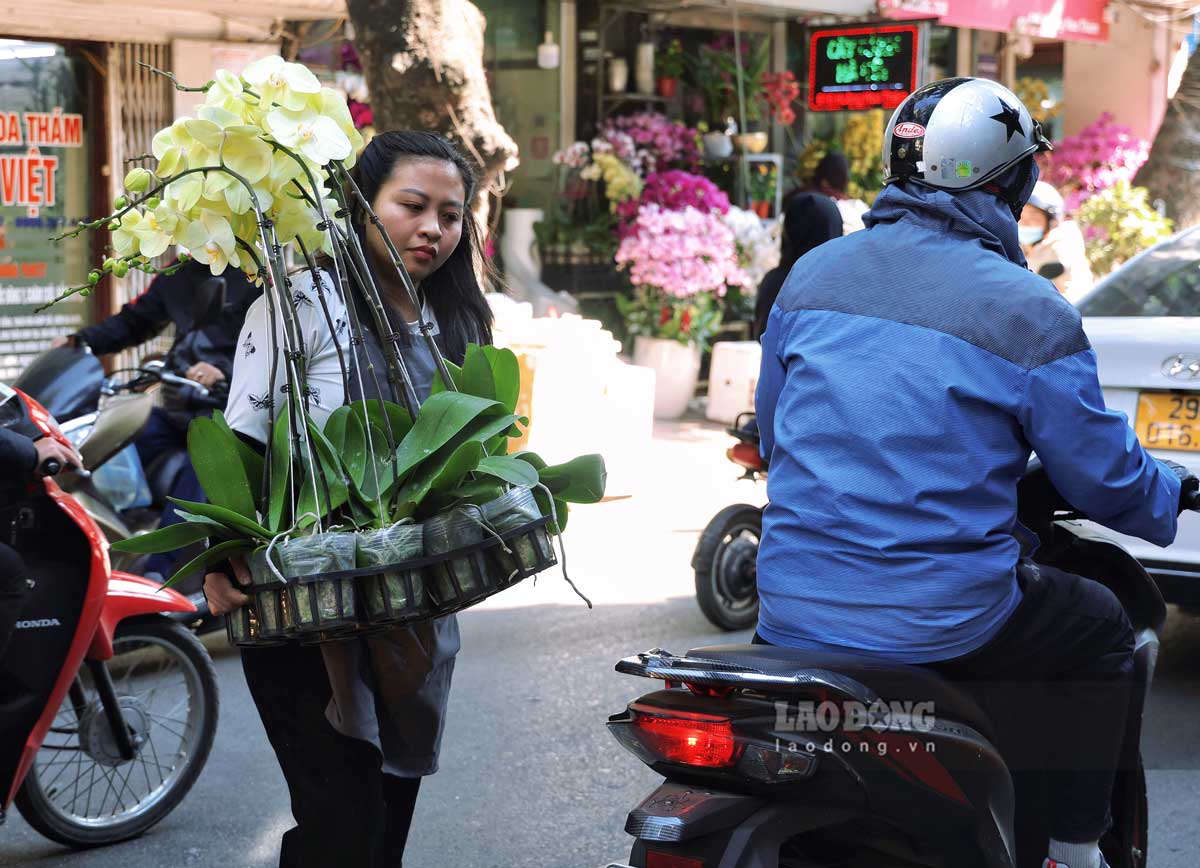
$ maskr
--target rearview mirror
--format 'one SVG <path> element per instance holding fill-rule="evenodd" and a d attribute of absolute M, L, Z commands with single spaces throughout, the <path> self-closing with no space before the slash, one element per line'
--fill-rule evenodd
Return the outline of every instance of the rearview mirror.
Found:
<path fill-rule="evenodd" d="M 1049 280 L 1053 280 L 1065 273 L 1065 268 L 1061 262 L 1050 262 L 1042 265 L 1038 270 L 1037 274 Z"/>

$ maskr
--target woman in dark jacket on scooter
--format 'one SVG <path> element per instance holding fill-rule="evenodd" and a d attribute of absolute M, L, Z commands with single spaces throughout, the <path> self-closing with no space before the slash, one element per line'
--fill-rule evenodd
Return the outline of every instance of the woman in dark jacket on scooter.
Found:
<path fill-rule="evenodd" d="M 452 616 L 342 643 L 243 649 L 246 679 L 288 784 L 296 826 L 283 836 L 280 868 L 380 868 L 400 865 L 421 777 L 435 772 L 452 670 L 459 645 L 457 622 Z M 427 132 L 388 132 L 374 137 L 354 169 L 357 181 L 418 287 L 422 307 L 414 310 L 377 230 L 356 214 L 356 224 L 419 399 L 427 397 L 435 371 L 433 357 L 419 336 L 418 321 L 434 322 L 440 347 L 448 358 L 461 363 L 467 343 L 490 343 L 492 318 L 478 280 L 482 261 L 479 231 L 468 210 L 477 185 L 470 163 L 445 140 Z M 328 320 L 315 302 L 311 274 L 293 276 L 293 297 L 304 341 L 311 414 L 318 425 L 346 399 L 381 397 L 363 364 L 369 356 L 376 370 L 386 370 L 381 336 L 368 330 L 369 316 L 362 317 L 364 342 L 360 347 L 349 340 L 346 311 L 327 281 Z M 263 301 L 249 311 L 235 362 L 227 418 L 232 429 L 260 444 L 267 440 L 272 410 L 283 403 L 270 393 L 271 357 L 267 336 L 272 333 Z M 248 602 L 221 572 L 206 578 L 206 592 L 213 612 L 224 612 Z M 234 563 L 240 582 L 250 581 L 243 564 Z M 340 355 L 351 368 L 348 384 L 343 381 Z"/>

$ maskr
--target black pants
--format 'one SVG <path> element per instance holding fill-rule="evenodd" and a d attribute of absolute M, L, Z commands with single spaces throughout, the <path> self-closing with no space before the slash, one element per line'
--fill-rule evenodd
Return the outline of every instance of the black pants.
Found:
<path fill-rule="evenodd" d="M 323 658 L 317 646 L 288 645 L 242 649 L 242 663 L 247 683 L 287 783 L 296 826 L 283 835 L 279 868 L 400 868 L 421 778 L 399 778 L 383 773 L 380 751 L 367 742 L 342 735 L 329 724 L 324 713 L 331 694 Z"/>
<path fill-rule="evenodd" d="M 993 723 L 1000 750 L 1014 777 L 1019 837 L 1026 838 L 1021 828 L 1037 824 L 1058 840 L 1077 843 L 1099 839 L 1111 824 L 1109 808 L 1123 741 L 1132 683 L 1134 636 L 1128 618 L 1114 594 L 1101 584 L 1048 566 L 1022 563 L 1017 571 L 1024 598 L 999 633 L 977 651 L 959 658 L 925 665 L 963 687 L 977 699 Z"/>

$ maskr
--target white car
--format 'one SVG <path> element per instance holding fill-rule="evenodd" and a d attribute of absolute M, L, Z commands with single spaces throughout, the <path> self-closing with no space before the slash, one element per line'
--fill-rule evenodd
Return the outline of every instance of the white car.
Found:
<path fill-rule="evenodd" d="M 1084 319 L 1084 328 L 1099 359 L 1099 375 L 1108 407 L 1125 413 L 1142 443 L 1154 454 L 1200 471 L 1200 226 L 1180 233 L 1142 253 L 1099 282 L 1078 304 Z M 1181 516 L 1176 541 L 1165 549 L 1138 539 L 1115 535 L 1158 581 L 1166 599 L 1186 607 L 1200 607 L 1200 514 L 1188 512 Z"/>

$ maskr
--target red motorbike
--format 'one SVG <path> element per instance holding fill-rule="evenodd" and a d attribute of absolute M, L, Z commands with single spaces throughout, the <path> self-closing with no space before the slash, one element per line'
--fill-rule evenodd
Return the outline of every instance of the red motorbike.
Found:
<path fill-rule="evenodd" d="M 698 602 L 704 614 L 716 626 L 729 631 L 752 627 L 757 623 L 758 603 L 756 580 L 757 555 L 762 529 L 762 507 L 739 503 L 724 508 L 710 521 L 702 533 L 692 560 Z M 729 460 L 743 469 L 743 478 L 753 481 L 766 480 L 767 465 L 760 455 L 759 435 L 754 413 L 742 413 L 728 431 L 738 442 L 726 451 Z"/>
<path fill-rule="evenodd" d="M 53 480 L 55 472 L 73 472 L 50 461 L 42 469 L 46 475 L 0 506 L 0 537 L 18 551 L 26 566 L 28 589 L 0 666 L 0 822 L 12 802 L 31 826 L 51 840 L 82 849 L 139 836 L 164 817 L 182 800 L 201 772 L 213 743 L 218 715 L 218 691 L 211 657 L 192 633 L 167 615 L 195 611 L 195 606 L 183 596 L 142 577 L 111 570 L 105 536 L 83 507 Z M 0 385 L 0 425 L 33 422 L 45 435 L 70 445 L 50 413 L 22 392 Z"/>

